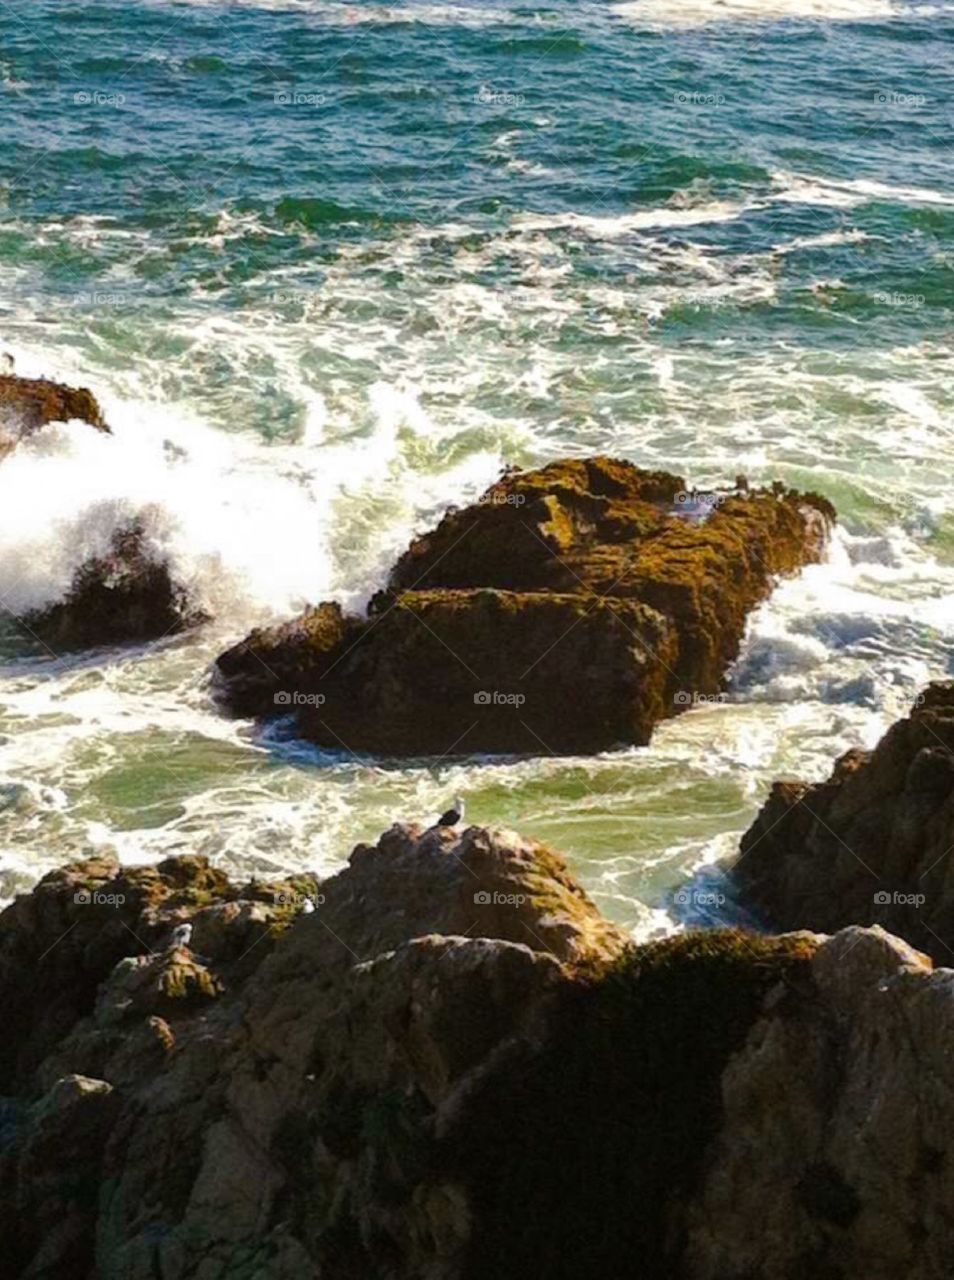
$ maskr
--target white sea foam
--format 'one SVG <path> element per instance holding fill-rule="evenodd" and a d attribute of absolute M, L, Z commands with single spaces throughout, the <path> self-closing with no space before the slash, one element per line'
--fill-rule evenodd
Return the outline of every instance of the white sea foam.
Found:
<path fill-rule="evenodd" d="M 784 255 L 808 249 L 830 248 L 845 245 L 858 244 L 881 238 L 857 229 L 848 229 L 812 235 L 795 237 L 789 241 L 777 243 L 772 250 L 776 255 Z"/>
<path fill-rule="evenodd" d="M 932 674 L 944 671 L 954 642 L 954 568 L 941 565 L 923 553 L 899 527 L 880 537 L 853 536 L 838 529 L 827 561 L 780 585 L 769 601 L 751 617 L 741 656 L 731 677 L 735 697 L 774 702 L 805 700 L 861 706 L 889 717 L 901 703 L 910 701 Z"/>
<path fill-rule="evenodd" d="M 625 0 L 625 3 L 614 5 L 614 11 L 622 18 L 642 26 L 669 29 L 691 28 L 724 23 L 764 23 L 783 20 L 824 21 L 859 21 L 892 17 L 902 8 L 886 0 Z"/>
<path fill-rule="evenodd" d="M 944 206 L 954 205 L 954 193 L 937 191 L 929 188 L 913 187 L 884 183 L 866 179 L 834 179 L 788 171 L 778 171 L 771 175 L 777 189 L 766 198 L 771 201 L 812 204 L 840 208 L 851 208 L 877 199 L 902 204 L 922 204 Z"/>
<path fill-rule="evenodd" d="M 504 5 L 470 6 L 466 5 L 421 3 L 416 0 L 402 0 L 394 4 L 356 4 L 342 3 L 338 0 L 229 0 L 235 8 L 271 12 L 287 12 L 305 15 L 317 25 L 335 27 L 387 26 L 412 22 L 436 26 L 455 26 L 479 29 L 490 26 L 526 25 L 531 20 Z M 180 0 L 190 7 L 220 7 L 223 0 Z M 548 21 L 552 24 L 555 20 L 544 17 L 537 22 Z"/>
<path fill-rule="evenodd" d="M 330 582 L 328 555 L 322 539 L 321 498 L 299 475 L 271 471 L 262 465 L 262 445 L 213 432 L 194 421 L 164 420 L 159 412 L 127 406 L 110 437 L 82 423 L 51 424 L 21 443 L 0 469 L 0 596 L 16 614 L 62 599 L 82 562 L 105 553 L 113 533 L 137 518 L 144 520 L 147 543 L 158 557 L 168 557 L 176 577 L 199 603 L 217 613 L 236 600 L 286 610 L 327 590 Z M 291 553 L 297 545 L 305 554 Z"/>
<path fill-rule="evenodd" d="M 113 434 L 106 435 L 81 422 L 50 424 L 22 441 L 0 466 L 0 598 L 16 614 L 53 603 L 65 595 L 77 569 L 86 561 L 107 552 L 113 534 L 138 519 L 144 526 L 147 545 L 157 558 L 167 559 L 176 580 L 186 587 L 191 598 L 217 618 L 289 615 L 307 603 L 335 594 L 358 607 L 379 584 L 387 562 L 449 491 L 472 498 L 500 472 L 500 457 L 493 451 L 479 452 L 440 474 L 417 475 L 402 453 L 405 435 L 425 440 L 435 429 L 410 389 L 380 383 L 370 389 L 369 406 L 374 429 L 367 436 L 339 444 L 323 442 L 320 396 L 315 402 L 300 445 L 269 445 L 252 433 L 227 433 L 208 427 L 180 407 L 103 399 Z M 332 546 L 344 523 L 361 544 L 361 554 L 347 557 L 348 582 L 340 581 Z M 374 520 L 362 529 L 346 512 L 359 515 L 363 497 Z"/>
<path fill-rule="evenodd" d="M 615 216 L 584 215 L 573 212 L 552 215 L 522 214 L 515 217 L 513 225 L 517 230 L 542 231 L 564 229 L 579 230 L 598 239 L 611 239 L 650 229 L 675 228 L 731 221 L 739 216 L 745 206 L 739 202 L 715 201 L 710 203 L 688 208 L 667 206 L 636 211 Z"/>

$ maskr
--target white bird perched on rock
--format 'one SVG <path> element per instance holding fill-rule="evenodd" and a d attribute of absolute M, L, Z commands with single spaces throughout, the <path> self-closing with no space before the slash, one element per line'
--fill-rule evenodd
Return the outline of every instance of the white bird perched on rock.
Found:
<path fill-rule="evenodd" d="M 7 375 L 11 375 L 14 373 L 15 363 L 14 358 L 10 352 L 3 352 L 0 356 L 0 374 Z"/>
<path fill-rule="evenodd" d="M 191 940 L 193 927 L 192 924 L 187 922 L 179 925 L 174 928 L 171 935 L 172 939 L 171 944 L 172 947 L 187 947 Z"/>
<path fill-rule="evenodd" d="M 439 827 L 454 827 L 463 820 L 465 809 L 463 798 L 456 797 L 453 806 L 440 816 L 436 824 Z"/>

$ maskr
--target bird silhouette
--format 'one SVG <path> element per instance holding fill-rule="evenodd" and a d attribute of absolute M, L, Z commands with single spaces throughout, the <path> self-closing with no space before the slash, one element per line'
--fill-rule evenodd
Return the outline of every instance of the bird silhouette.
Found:
<path fill-rule="evenodd" d="M 436 823 L 437 827 L 454 827 L 463 820 L 465 810 L 463 798 L 457 797 L 452 807 L 443 813 Z"/>

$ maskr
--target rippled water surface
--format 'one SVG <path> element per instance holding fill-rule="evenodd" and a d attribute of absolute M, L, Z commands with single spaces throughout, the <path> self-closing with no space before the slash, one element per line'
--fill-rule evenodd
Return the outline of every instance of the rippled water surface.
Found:
<path fill-rule="evenodd" d="M 954 672 L 954 170 L 952 164 L 954 5 L 863 0 L 635 0 L 620 4 L 342 4 L 316 0 L 63 4 L 11 0 L 0 8 L 0 337 L 21 371 L 83 381 L 100 394 L 116 437 L 51 426 L 0 467 L 0 598 L 14 612 L 59 598 L 77 565 L 135 511 L 217 619 L 204 634 L 139 650 L 35 660 L 6 644 L 0 676 L 0 889 L 7 894 L 64 858 L 106 846 L 133 860 L 199 847 L 233 867 L 331 866 L 396 817 L 430 817 L 460 790 L 474 820 L 506 823 L 557 844 L 609 912 L 645 932 L 685 914 L 672 895 L 688 873 L 729 853 L 776 775 L 823 776 L 840 749 L 874 740 L 925 678 Z M 741 472 L 823 491 L 843 516 L 831 561 L 784 585 L 754 619 L 725 705 L 699 708 L 661 727 L 650 748 L 576 760 L 370 762 L 273 741 L 214 714 L 204 681 L 210 659 L 251 625 L 330 595 L 361 605 L 412 533 L 480 491 L 506 462 L 524 465 L 599 450 L 676 471 L 701 488 Z"/>

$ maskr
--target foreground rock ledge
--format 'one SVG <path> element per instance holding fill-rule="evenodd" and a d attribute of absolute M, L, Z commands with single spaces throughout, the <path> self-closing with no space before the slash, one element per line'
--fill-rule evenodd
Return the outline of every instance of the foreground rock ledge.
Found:
<path fill-rule="evenodd" d="M 596 911 L 554 852 L 511 833 L 395 826 L 375 845 L 357 846 L 346 869 L 320 886 L 312 878 L 237 887 L 198 856 L 127 871 L 104 859 L 56 871 L 0 915 L 0 1012 L 4 1021 L 0 1171 L 6 1275 L 94 1280 L 213 1280 L 218 1277 L 439 1280 L 611 1277 L 789 1280 L 808 1274 L 942 1280 L 954 1242 L 946 1213 L 954 1078 L 952 976 L 879 929 L 767 938 L 720 930 L 636 948 Z"/>
<path fill-rule="evenodd" d="M 208 616 L 190 601 L 184 588 L 175 581 L 167 561 L 149 552 L 142 518 L 135 518 L 116 531 L 106 553 L 79 566 L 65 598 L 52 606 L 14 616 L 0 609 L 0 617 L 17 630 L 26 643 L 55 654 L 99 645 L 155 640 L 205 622 Z M 51 423 L 79 420 L 108 435 L 112 434 L 95 397 L 87 388 L 74 388 L 44 379 L 29 379 L 0 374 L 0 462 L 43 427 Z"/>
<path fill-rule="evenodd" d="M 842 757 L 825 783 L 778 782 L 743 841 L 733 875 L 744 898 L 772 927 L 835 930 L 850 924 L 881 924 L 948 965 L 954 960 L 954 682 L 937 682 L 919 694 L 911 714 L 892 726 L 873 751 L 851 750 Z"/>
<path fill-rule="evenodd" d="M 393 754 L 458 754 L 476 751 L 548 753 L 587 752 L 648 741 L 656 722 L 721 689 L 725 672 L 737 655 L 749 611 L 768 594 L 776 578 L 820 558 L 834 513 L 825 499 L 782 489 L 752 490 L 745 484 L 688 501 L 683 478 L 599 457 L 555 463 L 541 470 L 504 476 L 474 506 L 449 512 L 436 530 L 413 543 L 394 568 L 387 591 L 374 598 L 367 619 L 345 616 L 336 604 L 323 603 L 285 626 L 256 631 L 216 661 L 213 681 L 223 705 L 237 715 L 296 715 L 298 733 L 324 746 Z"/>

